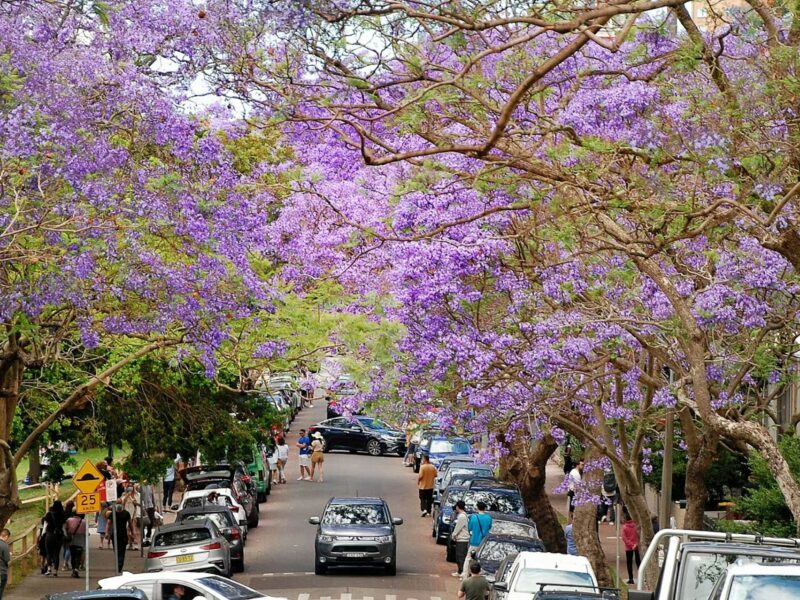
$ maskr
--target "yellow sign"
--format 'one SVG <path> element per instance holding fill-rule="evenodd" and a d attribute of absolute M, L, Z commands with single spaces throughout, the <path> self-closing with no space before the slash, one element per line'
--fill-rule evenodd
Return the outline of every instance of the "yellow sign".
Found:
<path fill-rule="evenodd" d="M 90 494 L 96 490 L 100 482 L 104 481 L 104 478 L 92 463 L 87 459 L 72 479 L 78 489 L 85 494 Z"/>
<path fill-rule="evenodd" d="M 101 507 L 101 502 L 100 493 L 81 493 L 76 496 L 76 513 L 83 514 L 99 512 Z"/>

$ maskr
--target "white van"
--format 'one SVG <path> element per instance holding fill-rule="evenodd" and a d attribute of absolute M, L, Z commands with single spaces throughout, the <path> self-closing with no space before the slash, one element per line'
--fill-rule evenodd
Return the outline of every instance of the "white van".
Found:
<path fill-rule="evenodd" d="M 598 583 L 592 568 L 587 558 L 565 554 L 532 552 L 521 552 L 517 557 L 506 580 L 494 584 L 495 592 L 499 592 L 505 600 L 530 600 L 532 595 L 541 589 L 541 584 L 547 584 L 546 590 L 587 591 L 587 586 L 597 587 Z"/>

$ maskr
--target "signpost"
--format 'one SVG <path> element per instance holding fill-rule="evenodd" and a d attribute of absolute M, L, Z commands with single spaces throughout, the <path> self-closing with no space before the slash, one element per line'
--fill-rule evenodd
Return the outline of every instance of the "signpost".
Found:
<path fill-rule="evenodd" d="M 104 479 L 102 475 L 90 461 L 86 460 L 73 478 L 73 482 L 80 492 L 76 499 L 76 511 L 81 514 L 94 513 L 101 511 L 101 494 L 97 491 Z M 90 553 L 88 517 L 85 520 L 85 544 L 84 548 L 85 556 L 85 590 L 89 592 Z"/>

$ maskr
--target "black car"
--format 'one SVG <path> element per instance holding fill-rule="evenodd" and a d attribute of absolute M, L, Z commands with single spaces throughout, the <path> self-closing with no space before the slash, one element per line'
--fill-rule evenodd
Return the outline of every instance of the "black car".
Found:
<path fill-rule="evenodd" d="M 255 486 L 245 464 L 240 463 L 232 464 L 205 465 L 185 468 L 180 471 L 180 476 L 186 486 L 186 491 L 203 490 L 211 490 L 221 488 L 227 488 L 232 490 L 234 498 L 244 508 L 246 521 L 249 528 L 254 528 L 258 527 L 260 516 Z M 178 506 L 173 506 L 174 510 Z"/>
<path fill-rule="evenodd" d="M 535 552 L 545 552 L 545 546 L 541 540 L 518 536 L 489 533 L 474 553 L 474 558 L 481 564 L 482 573 L 490 582 L 494 581 L 495 574 L 501 561 L 509 555 L 515 555 L 522 551 Z"/>
<path fill-rule="evenodd" d="M 396 575 L 396 555 L 397 547 L 395 527 L 403 523 L 402 518 L 392 518 L 387 504 L 382 498 L 358 497 L 349 498 L 333 498 L 326 504 L 321 517 L 310 517 L 309 522 L 317 527 L 315 542 L 315 574 L 325 574 L 329 566 L 363 565 L 383 567 L 388 575 Z"/>
<path fill-rule="evenodd" d="M 492 518 L 492 525 L 490 533 L 497 534 L 511 535 L 524 537 L 538 539 L 538 529 L 535 522 L 529 518 L 513 513 L 504 513 L 489 511 L 488 513 Z"/>
<path fill-rule="evenodd" d="M 325 451 L 338 450 L 347 450 L 351 452 L 365 451 L 372 456 L 378 456 L 389 453 L 403 455 L 405 451 L 405 435 L 400 431 L 376 426 L 380 421 L 363 417 L 352 419 L 344 417 L 335 417 L 309 427 L 308 434 L 312 435 L 318 431 L 323 437 Z M 363 423 L 361 419 L 366 419 Z"/>
<path fill-rule="evenodd" d="M 142 590 L 131 588 L 121 588 L 119 589 L 102 589 L 86 591 L 67 592 L 48 594 L 43 597 L 43 600 L 149 600 Z"/>
<path fill-rule="evenodd" d="M 463 498 L 467 506 L 467 512 L 473 512 L 477 510 L 477 503 L 483 501 L 487 506 L 489 511 L 516 514 L 527 517 L 527 511 L 519 488 L 514 484 L 502 482 L 490 481 L 483 485 L 478 486 L 471 482 L 466 482 L 469 486 Z"/>
<path fill-rule="evenodd" d="M 244 572 L 244 537 L 237 520 L 229 508 L 209 504 L 204 506 L 195 508 L 187 508 L 177 513 L 175 523 L 180 524 L 207 519 L 213 521 L 230 544 L 231 565 L 235 572 Z"/>

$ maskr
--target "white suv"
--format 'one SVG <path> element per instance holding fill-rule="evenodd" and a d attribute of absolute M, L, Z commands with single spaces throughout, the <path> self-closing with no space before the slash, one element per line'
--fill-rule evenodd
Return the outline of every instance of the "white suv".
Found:
<path fill-rule="evenodd" d="M 750 562 L 743 562 L 730 565 L 724 577 L 720 577 L 708 600 L 794 600 L 800 597 L 800 565 L 774 564 L 769 564 Z"/>
<path fill-rule="evenodd" d="M 530 600 L 532 595 L 540 590 L 542 584 L 547 584 L 546 590 L 585 591 L 590 587 L 597 588 L 598 583 L 589 561 L 584 557 L 564 554 L 531 552 L 521 552 L 516 558 L 505 581 L 499 581 L 494 584 L 495 592 L 501 592 L 505 600 Z"/>

